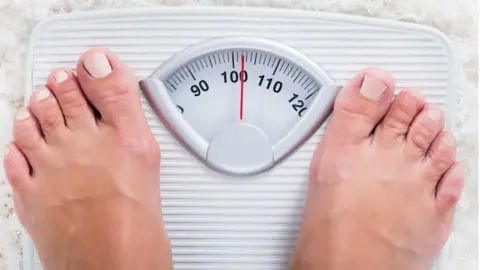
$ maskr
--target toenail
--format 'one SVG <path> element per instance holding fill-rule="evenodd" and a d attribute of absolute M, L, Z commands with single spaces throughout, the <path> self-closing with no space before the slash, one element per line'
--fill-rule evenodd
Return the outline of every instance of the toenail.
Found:
<path fill-rule="evenodd" d="M 17 121 L 21 121 L 26 119 L 30 117 L 30 114 L 28 110 L 24 109 L 20 109 L 17 113 L 15 118 Z"/>
<path fill-rule="evenodd" d="M 423 96 L 419 93 L 415 91 L 409 91 L 405 96 L 405 104 L 412 107 L 415 107 L 419 101 L 422 97 Z"/>
<path fill-rule="evenodd" d="M 50 96 L 50 91 L 44 87 L 42 87 L 38 89 L 35 98 L 36 96 L 36 100 L 41 100 L 45 99 Z"/>
<path fill-rule="evenodd" d="M 440 121 L 442 116 L 440 110 L 436 109 L 429 108 L 428 110 L 427 108 L 428 117 L 433 120 L 436 121 Z"/>
<path fill-rule="evenodd" d="M 64 71 L 60 71 L 55 74 L 55 82 L 57 83 L 61 83 L 67 80 L 68 78 L 68 74 Z"/>
<path fill-rule="evenodd" d="M 360 91 L 361 95 L 370 100 L 378 100 L 383 94 L 386 91 L 387 87 L 383 82 L 383 81 L 372 75 L 368 74 L 366 74 L 363 81 Z"/>
<path fill-rule="evenodd" d="M 5 149 L 4 150 L 4 156 L 5 156 L 9 155 L 10 151 L 9 149 L 9 145 L 6 145 Z"/>
<path fill-rule="evenodd" d="M 105 54 L 101 53 L 94 53 L 88 57 L 84 62 L 84 66 L 90 75 L 95 78 L 102 78 L 108 76 L 112 71 L 109 61 Z"/>
<path fill-rule="evenodd" d="M 447 135 L 443 138 L 443 142 L 445 145 L 450 147 L 454 147 L 456 143 L 456 140 L 453 135 L 449 134 Z"/>

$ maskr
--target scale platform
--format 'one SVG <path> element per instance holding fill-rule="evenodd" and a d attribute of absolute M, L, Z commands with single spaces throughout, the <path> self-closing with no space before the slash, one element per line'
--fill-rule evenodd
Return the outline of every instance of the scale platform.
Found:
<path fill-rule="evenodd" d="M 190 6 L 186 7 L 166 7 L 86 12 L 54 16 L 38 25 L 32 34 L 27 54 L 25 100 L 29 100 L 33 87 L 44 84 L 49 73 L 54 67 L 74 67 L 79 56 L 89 48 L 106 47 L 113 51 L 136 71 L 139 80 L 145 79 L 172 56 L 195 44 L 214 38 L 249 36 L 272 40 L 295 49 L 320 65 L 337 85 L 343 85 L 361 69 L 373 66 L 389 70 L 397 78 L 397 88 L 418 88 L 426 97 L 427 101 L 444 107 L 447 115 L 447 126 L 451 131 L 454 127 L 456 98 L 455 65 L 452 48 L 448 39 L 437 30 L 424 26 L 356 16 L 296 10 L 263 8 Z M 324 129 L 323 125 L 286 159 L 271 170 L 253 176 L 231 177 L 214 171 L 203 164 L 181 145 L 163 125 L 145 97 L 141 99 L 152 131 L 161 146 L 162 153 L 161 170 L 161 196 L 163 200 L 163 215 L 172 245 L 174 266 L 178 270 L 214 269 L 223 270 L 286 270 L 296 239 L 301 220 L 307 184 L 308 171 L 313 153 L 321 139 Z M 23 270 L 38 270 L 42 268 L 28 235 L 24 234 Z M 431 269 L 439 270 L 445 265 L 446 254 L 442 253 Z"/>

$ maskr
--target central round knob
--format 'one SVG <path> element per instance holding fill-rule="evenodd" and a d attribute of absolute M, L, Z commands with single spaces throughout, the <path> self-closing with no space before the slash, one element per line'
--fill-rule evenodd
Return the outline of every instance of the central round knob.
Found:
<path fill-rule="evenodd" d="M 245 175 L 257 173 L 267 169 L 274 164 L 272 145 L 263 131 L 252 125 L 246 124 L 237 124 L 226 128 L 216 134 L 209 144 L 207 155 L 207 162 L 213 167 L 228 174 L 241 175 Z"/>

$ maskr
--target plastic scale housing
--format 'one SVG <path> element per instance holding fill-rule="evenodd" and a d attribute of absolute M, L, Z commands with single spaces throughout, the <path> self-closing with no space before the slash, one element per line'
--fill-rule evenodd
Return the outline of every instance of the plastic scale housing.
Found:
<path fill-rule="evenodd" d="M 311 157 L 323 135 L 325 124 L 315 127 L 314 119 L 322 123 L 323 115 L 312 118 L 316 102 L 331 102 L 331 96 L 321 96 L 329 91 L 319 91 L 307 100 L 309 108 L 300 114 L 288 103 L 295 93 L 304 100 L 308 91 L 294 85 L 287 87 L 294 79 L 284 78 L 282 73 L 273 75 L 271 63 L 265 70 L 251 68 L 251 52 L 262 52 L 266 55 L 279 57 L 294 64 L 314 80 L 317 87 L 343 85 L 361 69 L 373 66 L 389 70 L 397 80 L 397 88 L 418 88 L 429 102 L 440 105 L 447 113 L 447 128 L 453 131 L 456 99 L 455 63 L 450 42 L 443 34 L 432 28 L 419 25 L 349 15 L 285 9 L 236 7 L 187 6 L 183 7 L 153 7 L 76 13 L 54 16 L 38 25 L 32 33 L 27 53 L 25 76 L 25 103 L 29 98 L 35 86 L 43 84 L 52 68 L 65 67 L 74 68 L 79 56 L 89 48 L 105 47 L 113 51 L 135 71 L 139 81 L 151 79 L 172 59 L 193 46 L 215 39 L 237 38 L 240 47 L 227 49 L 234 52 L 234 69 L 231 62 L 221 63 L 222 68 L 206 69 L 193 74 L 197 79 L 190 78 L 176 95 L 166 88 L 162 93 L 169 99 L 163 99 L 172 114 L 164 120 L 145 95 L 141 99 L 148 123 L 160 146 L 162 153 L 160 181 L 164 220 L 171 241 L 175 269 L 268 270 L 287 269 L 290 253 L 295 243 L 302 216 Z M 241 142 L 243 132 L 257 137 L 258 148 L 263 150 L 266 141 L 273 146 L 273 167 L 269 160 L 271 153 L 259 155 L 255 166 L 241 159 L 223 161 L 225 151 L 243 151 L 241 144 L 224 149 L 222 140 L 234 136 Z M 306 64 L 282 50 L 269 50 L 258 46 L 247 49 L 242 37 L 251 37 L 272 41 L 288 48 L 309 59 Z M 23 270 L 42 270 L 30 238 L 25 232 L 23 242 Z M 177 136 L 166 123 L 185 123 L 189 123 L 175 132 L 181 134 L 191 128 L 198 134 L 196 143 L 178 141 Z M 445 269 L 447 258 L 444 252 L 431 269 Z M 240 82 L 244 80 L 244 103 L 242 121 L 240 117 Z M 307 128 L 295 133 L 298 137 L 285 144 L 292 131 L 304 123 Z M 251 97 L 252 91 L 261 91 L 265 95 L 257 105 Z M 227 134 L 201 123 L 202 119 L 213 122 Z M 192 152 L 208 157 L 209 151 L 214 160 L 207 164 Z M 218 85 L 223 84 L 230 96 L 219 96 Z M 230 102 L 218 102 L 213 110 L 209 96 Z M 180 104 L 181 99 L 193 101 L 206 108 L 194 106 L 190 103 Z M 224 115 L 208 114 L 204 111 L 229 112 Z M 244 69 L 248 75 L 241 71 L 242 55 L 246 58 Z M 272 115 L 272 110 L 287 114 L 280 117 Z M 291 141 L 302 142 L 291 151 Z M 162 87 L 167 87 L 168 78 L 162 78 Z M 229 130 L 228 123 L 241 126 Z M 277 80 L 283 83 L 280 93 L 275 93 L 280 87 Z M 213 140 L 218 147 L 208 148 Z M 207 75 L 208 70 L 213 71 L 215 76 Z M 246 153 L 246 157 L 253 158 L 253 153 Z M 190 67 L 189 61 L 180 61 Z M 263 113 L 265 118 L 254 116 Z M 221 52 L 215 49 L 211 55 Z"/>

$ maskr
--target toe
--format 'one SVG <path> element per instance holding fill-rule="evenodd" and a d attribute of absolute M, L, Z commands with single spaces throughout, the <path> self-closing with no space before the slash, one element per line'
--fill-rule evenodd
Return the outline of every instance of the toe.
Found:
<path fill-rule="evenodd" d="M 145 122 L 144 114 L 139 100 L 140 94 L 139 87 L 134 72 L 113 53 L 107 50 L 101 49 L 93 49 L 83 54 L 77 65 L 77 73 L 80 84 L 86 96 L 93 105 L 99 112 L 101 116 L 101 121 L 118 129 L 133 129 L 132 125 Z"/>
<path fill-rule="evenodd" d="M 452 211 L 459 200 L 464 186 L 464 170 L 463 166 L 459 163 L 455 163 L 444 175 L 438 184 L 436 192 L 436 197 L 437 207 L 441 215 L 447 215 L 452 212 Z"/>
<path fill-rule="evenodd" d="M 432 144 L 426 155 L 425 160 L 427 178 L 433 179 L 436 183 L 447 170 L 454 164 L 456 157 L 456 140 L 454 136 L 447 131 L 441 131 L 438 135 Z"/>
<path fill-rule="evenodd" d="M 346 84 L 340 92 L 336 99 L 332 116 L 326 136 L 331 137 L 344 142 L 357 142 L 365 139 L 369 137 L 374 129 L 385 114 L 392 99 L 395 86 L 394 78 L 388 73 L 382 70 L 372 68 L 364 70 L 357 74 L 353 80 Z"/>
<path fill-rule="evenodd" d="M 405 148 L 405 151 L 408 156 L 415 159 L 423 158 L 426 154 L 432 143 L 443 128 L 445 124 L 445 119 L 444 114 L 440 107 L 436 105 L 430 104 L 421 111 L 414 120 L 408 132 Z"/>
<path fill-rule="evenodd" d="M 36 155 L 44 149 L 46 145 L 39 126 L 37 121 L 34 117 L 30 112 L 28 108 L 21 108 L 17 113 L 15 117 L 15 121 L 13 127 L 13 131 L 14 141 L 16 145 L 20 150 L 20 151 L 26 155 L 30 162 L 32 162 Z"/>
<path fill-rule="evenodd" d="M 58 102 L 65 119 L 66 125 L 72 130 L 81 129 L 87 127 L 92 127 L 96 126 L 95 118 L 92 109 L 88 103 L 80 87 L 77 79 L 74 73 L 68 69 L 58 69 L 51 73 L 47 81 L 47 86 L 52 91 Z"/>
<path fill-rule="evenodd" d="M 400 92 L 392 103 L 384 118 L 375 132 L 375 140 L 390 144 L 395 145 L 395 142 L 399 142 L 403 143 L 411 124 L 416 116 L 425 106 L 425 100 L 423 96 L 418 90 L 408 89 Z"/>
<path fill-rule="evenodd" d="M 4 159 L 4 165 L 6 177 L 9 183 L 14 190 L 21 192 L 28 188 L 31 183 L 30 169 L 29 164 L 26 158 L 18 148 L 12 142 L 6 146 L 5 150 Z"/>
<path fill-rule="evenodd" d="M 56 99 L 52 94 L 48 88 L 44 87 L 38 87 L 34 92 L 31 98 L 29 106 L 33 114 L 34 114 L 40 125 L 41 130 L 44 136 L 47 143 L 58 139 L 58 137 L 62 135 L 62 133 L 66 131 L 65 121 L 62 112 Z"/>

